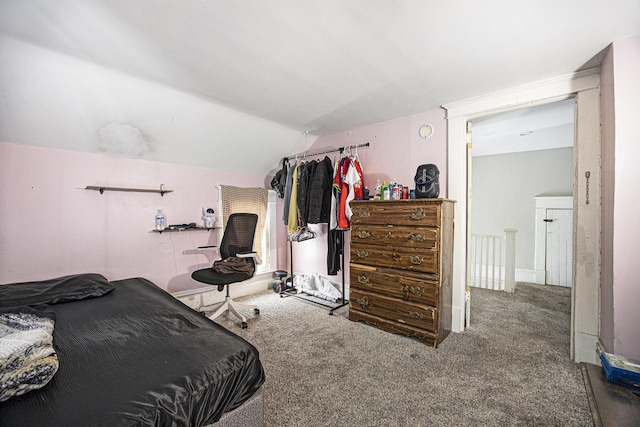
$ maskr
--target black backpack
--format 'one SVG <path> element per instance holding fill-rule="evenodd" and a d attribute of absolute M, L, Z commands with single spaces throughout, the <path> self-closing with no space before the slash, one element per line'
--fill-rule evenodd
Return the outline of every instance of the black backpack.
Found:
<path fill-rule="evenodd" d="M 418 167 L 416 173 L 414 180 L 415 184 L 415 190 L 416 198 L 437 198 L 439 195 L 439 171 L 436 165 L 432 164 L 423 164 Z"/>
<path fill-rule="evenodd" d="M 279 198 L 282 199 L 284 198 L 285 189 L 286 185 L 289 163 L 287 158 L 282 158 L 282 168 L 276 172 L 271 182 L 271 186 L 276 192 Z"/>

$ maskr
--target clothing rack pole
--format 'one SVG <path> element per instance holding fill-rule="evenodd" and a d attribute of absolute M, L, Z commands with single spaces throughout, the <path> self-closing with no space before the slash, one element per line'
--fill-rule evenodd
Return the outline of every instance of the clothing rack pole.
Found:
<path fill-rule="evenodd" d="M 356 149 L 360 147 L 366 147 L 370 146 L 370 142 L 366 142 L 366 143 L 354 145 L 350 145 L 345 147 L 330 149 L 322 151 L 311 153 L 303 153 L 287 157 L 285 158 L 288 160 L 292 160 L 306 155 L 311 157 L 319 155 L 324 154 L 335 152 L 344 152 L 345 148 L 352 149 Z"/>

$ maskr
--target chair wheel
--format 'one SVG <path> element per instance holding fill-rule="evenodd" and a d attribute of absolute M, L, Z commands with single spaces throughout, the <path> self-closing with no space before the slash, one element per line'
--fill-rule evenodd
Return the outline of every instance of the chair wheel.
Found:
<path fill-rule="evenodd" d="M 248 325 L 247 326 L 247 322 L 242 322 L 241 324 L 241 328 L 243 329 L 247 329 Z"/>
<path fill-rule="evenodd" d="M 257 308 L 254 309 L 254 314 L 258 315 L 259 313 L 260 315 L 260 310 Z"/>

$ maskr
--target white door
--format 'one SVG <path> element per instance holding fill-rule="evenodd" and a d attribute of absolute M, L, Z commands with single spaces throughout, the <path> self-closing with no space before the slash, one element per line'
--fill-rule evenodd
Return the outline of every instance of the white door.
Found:
<path fill-rule="evenodd" d="M 546 284 L 571 287 L 572 283 L 572 221 L 573 211 L 566 209 L 547 209 L 545 221 L 546 225 Z"/>

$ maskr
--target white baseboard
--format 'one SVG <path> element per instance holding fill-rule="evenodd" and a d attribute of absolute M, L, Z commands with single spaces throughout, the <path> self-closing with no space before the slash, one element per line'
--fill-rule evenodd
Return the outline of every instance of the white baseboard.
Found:
<path fill-rule="evenodd" d="M 195 310 L 201 307 L 218 303 L 223 302 L 227 292 L 219 292 L 216 286 L 207 286 L 186 291 L 178 292 L 171 295 L 186 305 Z M 231 298 L 237 298 L 262 292 L 267 289 L 271 288 L 273 280 L 271 272 L 258 275 L 244 282 L 232 285 L 230 289 Z"/>
<path fill-rule="evenodd" d="M 518 282 L 537 283 L 536 278 L 536 272 L 535 270 L 523 269 L 516 269 L 515 272 L 515 278 L 516 282 Z"/>

